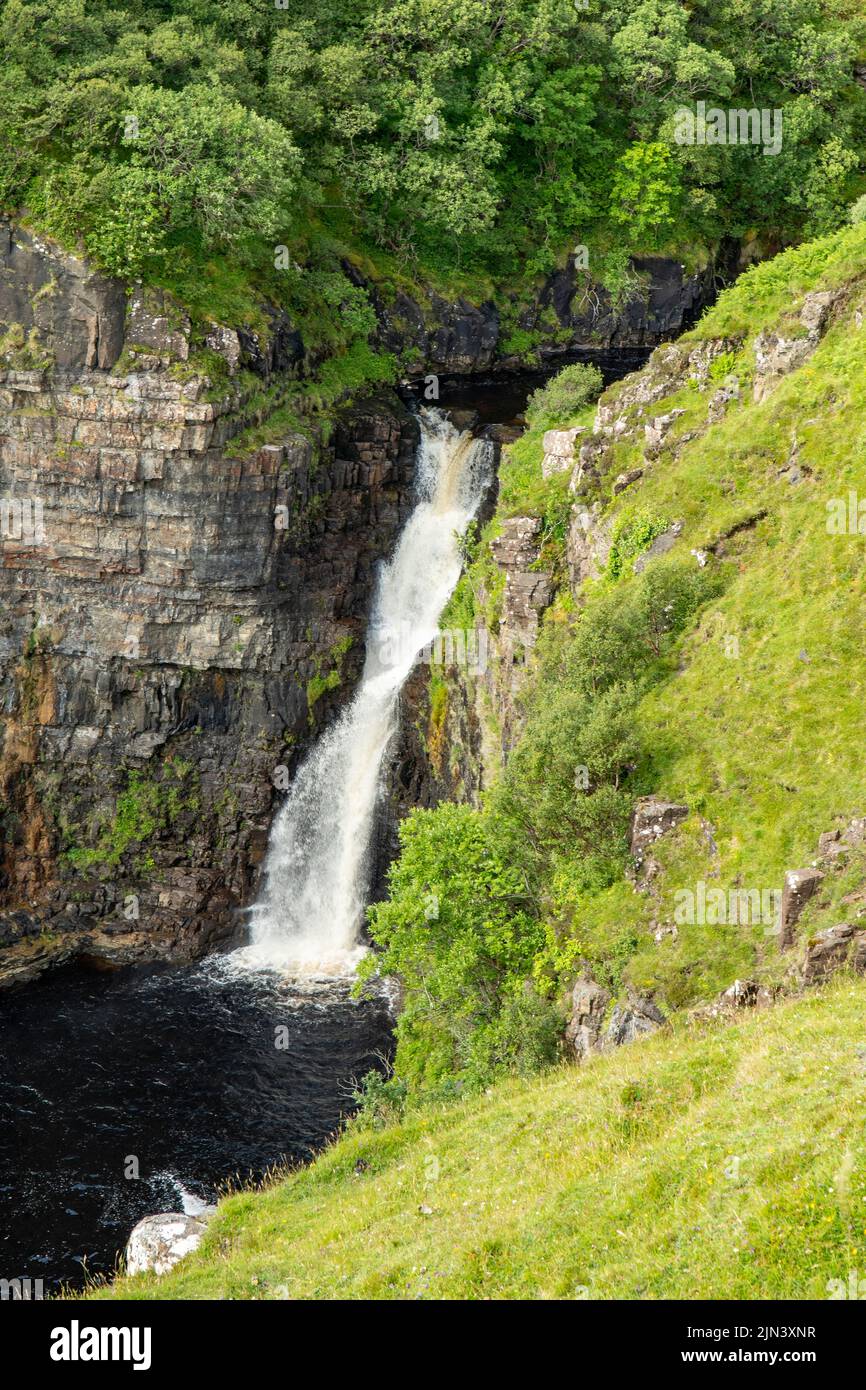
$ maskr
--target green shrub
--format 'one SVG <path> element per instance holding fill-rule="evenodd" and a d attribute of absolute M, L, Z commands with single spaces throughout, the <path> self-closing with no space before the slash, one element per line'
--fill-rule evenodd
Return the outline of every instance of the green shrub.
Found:
<path fill-rule="evenodd" d="M 368 957 L 363 976 L 375 971 L 401 976 L 407 997 L 398 1025 L 397 1074 L 405 1080 L 434 1084 L 453 1073 L 476 1074 L 495 1064 L 503 1051 L 519 1049 L 514 1037 L 495 1042 L 495 1029 L 484 1046 L 474 1037 L 478 1030 L 495 1026 L 502 1004 L 522 990 L 544 939 L 518 869 L 502 854 L 482 816 L 470 807 L 446 803 L 433 810 L 414 810 L 400 827 L 401 854 L 389 871 L 389 899 L 369 909 L 370 934 L 381 953 Z"/>
<path fill-rule="evenodd" d="M 533 428 L 551 428 L 571 418 L 587 405 L 597 399 L 603 388 L 603 378 L 598 368 L 589 364 L 574 364 L 565 368 L 530 396 L 526 410 L 527 419 Z"/>

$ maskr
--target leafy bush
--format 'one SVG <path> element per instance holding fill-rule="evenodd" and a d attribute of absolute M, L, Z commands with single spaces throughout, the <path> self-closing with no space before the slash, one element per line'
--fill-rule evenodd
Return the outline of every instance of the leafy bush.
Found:
<path fill-rule="evenodd" d="M 645 550 L 661 535 L 668 529 L 670 523 L 667 518 L 642 512 L 635 516 L 623 515 L 617 520 L 607 563 L 607 574 L 615 580 L 621 575 L 627 562 Z"/>
<path fill-rule="evenodd" d="M 603 388 L 603 378 L 598 368 L 589 364 L 574 364 L 565 368 L 530 396 L 526 410 L 527 420 L 533 428 L 551 428 L 571 418 L 588 404 L 597 399 Z"/>
<path fill-rule="evenodd" d="M 791 240 L 840 223 L 863 164 L 861 130 L 866 98 L 852 76 L 866 29 L 854 6 L 829 6 L 818 0 L 779 0 L 768 23 L 765 0 L 702 0 L 688 7 L 671 0 L 610 0 L 586 13 L 569 0 L 503 0 L 493 16 L 485 0 L 365 0 L 351 7 L 334 0 L 295 0 L 285 5 L 179 0 L 159 6 L 112 0 L 5 0 L 0 15 L 0 201 L 11 212 L 26 206 L 62 239 L 86 248 L 119 274 L 170 275 L 181 250 L 201 269 L 218 249 L 266 280 L 275 242 L 294 245 L 304 260 L 314 243 L 382 247 L 413 268 L 419 261 L 449 278 L 470 271 L 478 283 L 546 274 L 578 238 L 591 248 L 591 274 L 621 293 L 629 279 L 628 256 L 675 238 L 678 247 L 706 247 L 752 228 Z M 776 158 L 734 143 L 707 151 L 674 142 L 673 112 L 702 92 L 725 102 L 747 91 L 750 105 L 782 109 L 786 139 Z M 514 328 L 528 346 L 532 332 Z"/>
<path fill-rule="evenodd" d="M 381 954 L 367 958 L 366 973 L 399 974 L 406 988 L 406 1004 L 398 1022 L 397 1072 L 403 1079 L 433 1084 L 452 1073 L 477 1074 L 499 1066 L 503 1055 L 521 1051 L 524 1045 L 498 1018 L 504 1002 L 519 995 L 531 973 L 533 959 L 544 939 L 519 872 L 502 854 L 481 815 L 470 807 L 445 803 L 435 810 L 415 810 L 400 826 L 401 855 L 389 871 L 389 899 L 369 909 L 370 933 Z"/>

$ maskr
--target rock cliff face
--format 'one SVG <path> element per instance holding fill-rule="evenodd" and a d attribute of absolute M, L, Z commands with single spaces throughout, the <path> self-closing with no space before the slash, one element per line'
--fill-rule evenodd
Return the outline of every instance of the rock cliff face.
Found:
<path fill-rule="evenodd" d="M 230 441 L 249 420 L 239 391 L 211 401 L 206 378 L 177 375 L 170 325 L 151 312 L 151 341 L 111 285 L 26 235 L 7 249 L 0 291 L 0 324 L 36 325 L 56 364 L 0 372 L 0 604 L 2 742 L 0 746 L 0 945 L 18 944 L 11 972 L 28 972 L 75 950 L 108 960 L 193 957 L 235 928 L 238 908 L 252 897 L 276 800 L 275 768 L 292 766 L 353 685 L 362 661 L 363 632 L 378 559 L 389 552 L 409 505 L 417 424 L 390 393 L 341 414 L 326 446 L 296 435 L 234 457 Z M 107 371 L 122 356 L 145 370 Z M 48 282 L 59 287 L 53 296 L 37 297 Z"/>
<path fill-rule="evenodd" d="M 633 263 L 636 287 L 621 306 L 614 305 L 608 292 L 570 258 L 566 267 L 549 275 L 529 304 L 522 305 L 514 298 L 512 319 L 507 325 L 493 303 L 475 305 L 462 298 L 448 300 L 431 291 L 424 300 L 400 292 L 389 306 L 372 291 L 380 319 L 380 337 L 384 348 L 407 356 L 410 376 L 431 373 L 454 375 L 521 366 L 521 359 L 509 343 L 513 329 L 530 336 L 540 361 L 552 361 L 582 347 L 640 347 L 656 345 L 688 328 L 715 297 L 717 277 L 727 278 L 735 273 L 734 259 L 728 247 L 721 250 L 716 263 L 690 276 L 679 262 L 658 256 L 639 259 Z M 356 282 L 364 283 L 355 271 Z"/>

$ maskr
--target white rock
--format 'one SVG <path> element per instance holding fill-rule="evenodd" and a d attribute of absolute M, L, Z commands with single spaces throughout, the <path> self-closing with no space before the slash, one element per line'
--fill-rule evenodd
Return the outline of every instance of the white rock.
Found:
<path fill-rule="evenodd" d="M 159 1275 L 168 1272 L 185 1256 L 197 1248 L 205 1231 L 210 1213 L 192 1216 L 181 1213 L 165 1213 L 146 1216 L 134 1228 L 129 1238 L 125 1252 L 127 1273 L 131 1275 L 151 1271 Z"/>
<path fill-rule="evenodd" d="M 548 430 L 543 437 L 544 456 L 542 463 L 542 474 L 545 479 L 556 473 L 565 471 L 573 466 L 575 440 L 580 434 L 585 432 L 583 427 L 578 426 L 567 430 Z"/>

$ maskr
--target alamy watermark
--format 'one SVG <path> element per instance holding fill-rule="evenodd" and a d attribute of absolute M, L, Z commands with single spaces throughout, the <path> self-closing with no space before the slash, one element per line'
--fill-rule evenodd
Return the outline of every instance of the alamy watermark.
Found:
<path fill-rule="evenodd" d="M 866 1300 L 866 1279 L 860 1278 L 857 1270 L 850 1270 L 848 1274 L 847 1280 L 839 1279 L 829 1279 L 826 1284 L 827 1295 L 829 1300 Z"/>
<path fill-rule="evenodd" d="M 19 1278 L 10 1279 L 0 1279 L 0 1301 L 31 1301 L 42 1300 L 44 1296 L 43 1279 Z"/>
<path fill-rule="evenodd" d="M 866 535 L 866 498 L 861 499 L 855 489 L 850 489 L 845 497 L 833 497 L 826 502 L 826 532 L 831 535 Z"/>
<path fill-rule="evenodd" d="M 680 145 L 762 145 L 764 156 L 776 156 L 781 152 L 783 133 L 783 114 L 780 109 L 760 108 L 707 108 L 707 103 L 702 100 L 697 102 L 694 110 L 688 107 L 679 107 L 674 114 L 674 141 Z"/>
<path fill-rule="evenodd" d="M 781 912 L 782 890 L 777 888 L 733 888 L 726 890 L 720 887 L 709 886 L 702 879 L 691 888 L 676 890 L 674 920 L 679 925 L 762 925 L 768 929 L 777 930 Z"/>
<path fill-rule="evenodd" d="M 436 667 L 449 668 L 455 666 L 473 675 L 483 675 L 488 668 L 489 650 L 489 633 L 485 627 L 470 629 L 448 629 L 440 632 L 419 650 L 416 645 L 417 635 L 411 623 L 407 622 L 372 628 L 368 637 L 368 644 L 379 667 L 383 669 L 412 665 L 417 661 Z"/>
<path fill-rule="evenodd" d="M 11 540 L 26 545 L 42 545 L 45 540 L 43 505 L 42 499 L 0 497 L 0 540 Z"/>

